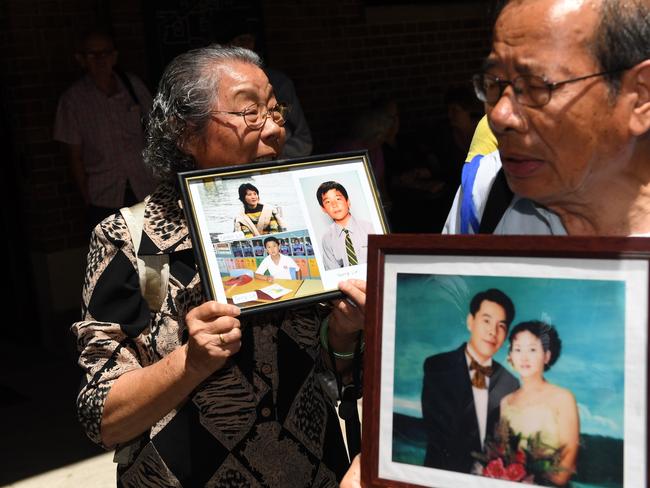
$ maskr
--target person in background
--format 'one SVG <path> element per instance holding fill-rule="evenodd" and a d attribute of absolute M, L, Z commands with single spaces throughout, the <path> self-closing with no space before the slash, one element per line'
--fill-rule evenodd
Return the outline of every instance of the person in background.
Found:
<path fill-rule="evenodd" d="M 142 199 L 155 188 L 153 176 L 143 163 L 142 152 L 144 146 L 143 119 L 151 108 L 151 96 L 142 81 L 132 74 L 119 71 L 116 67 L 118 56 L 112 36 L 106 32 L 92 31 L 83 36 L 75 58 L 86 74 L 65 91 L 60 98 L 57 109 L 53 135 L 54 139 L 63 143 L 74 180 L 86 206 L 86 223 L 89 235 L 93 227 L 104 218 L 124 206 L 131 206 Z"/>
<path fill-rule="evenodd" d="M 444 182 L 447 201 L 445 215 L 450 208 L 456 191 L 461 183 L 461 175 L 463 164 L 469 151 L 473 135 L 481 119 L 485 114 L 482 104 L 476 97 L 471 86 L 459 85 L 450 87 L 445 91 L 444 99 L 447 115 L 445 124 L 437 128 L 436 135 L 436 143 L 432 149 L 432 153 L 435 160 L 434 164 L 436 175 Z"/>
<path fill-rule="evenodd" d="M 367 106 L 362 108 L 350 121 L 350 125 L 345 137 L 341 138 L 331 149 L 335 152 L 346 152 L 367 149 L 369 160 L 384 209 L 388 210 L 391 205 L 391 198 L 387 187 L 385 153 L 389 146 L 396 152 L 396 137 L 399 130 L 399 116 L 397 103 L 391 98 L 380 98 L 370 102 Z"/>
<path fill-rule="evenodd" d="M 395 202 L 395 220 L 407 223 L 408 228 L 402 229 L 399 224 L 395 227 L 397 231 L 440 232 L 444 224 L 461 181 L 461 173 L 473 134 L 484 112 L 481 104 L 476 98 L 470 87 L 460 85 L 448 87 L 444 96 L 446 115 L 444 120 L 435 124 L 428 132 L 426 139 L 415 142 L 411 147 L 420 147 L 421 156 L 409 158 L 413 161 L 419 161 L 415 167 L 410 169 L 405 165 L 398 178 L 393 179 L 393 185 L 397 186 L 395 193 L 399 195 L 401 202 Z M 426 212 L 425 219 L 421 216 Z"/>
<path fill-rule="evenodd" d="M 277 98 L 287 104 L 290 110 L 285 123 L 286 143 L 280 156 L 284 158 L 296 158 L 311 155 L 313 147 L 312 136 L 293 82 L 284 72 L 265 65 L 264 70 L 272 85 Z M 247 21 L 239 16 L 226 16 L 222 23 L 217 27 L 218 31 L 216 35 L 219 42 L 233 46 L 242 47 L 260 53 L 259 46 L 257 40 L 256 29 Z"/>
<path fill-rule="evenodd" d="M 197 271 L 187 221 L 179 202 L 177 172 L 226 166 L 279 157 L 284 143 L 284 113 L 255 53 L 245 49 L 213 45 L 179 55 L 165 68 L 150 116 L 145 158 L 162 183 L 145 201 L 142 238 L 136 250 L 121 213 L 110 216 L 97 226 L 91 240 L 83 296 L 82 320 L 72 326 L 80 352 L 79 363 L 85 374 L 77 400 L 78 416 L 89 437 L 106 448 L 117 447 L 117 481 L 119 486 L 208 486 L 335 487 L 349 464 L 333 404 L 319 379 L 321 374 L 336 369 L 344 380 L 353 376 L 353 355 L 364 324 L 365 282 L 351 280 L 338 285 L 349 299 L 239 318 L 238 307 L 204 299 L 204 286 Z M 169 275 L 159 309 L 152 309 L 140 290 L 136 255 L 168 256 Z M 340 355 L 333 364 L 323 350 L 323 344 Z M 252 105 L 258 108 L 254 118 L 246 109 Z"/>

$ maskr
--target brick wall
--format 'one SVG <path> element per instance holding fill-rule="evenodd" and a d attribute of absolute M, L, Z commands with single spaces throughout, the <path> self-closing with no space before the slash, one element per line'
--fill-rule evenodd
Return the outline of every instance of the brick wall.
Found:
<path fill-rule="evenodd" d="M 442 96 L 446 86 L 468 80 L 486 53 L 490 22 L 483 3 L 457 3 L 388 7 L 367 7 L 362 0 L 333 0 L 326 2 L 302 0 L 265 0 L 264 5 L 265 32 L 269 64 L 286 72 L 293 79 L 315 138 L 316 150 L 323 151 L 344 134 L 346 123 L 356 111 L 378 95 L 391 94 L 400 102 L 402 132 L 415 133 L 425 129 L 442 116 Z M 127 0 L 6 0 L 0 11 L 4 51 L 0 66 L 4 81 L 4 93 L 15 149 L 12 163 L 18 178 L 17 187 L 22 188 L 22 200 L 18 206 L 23 212 L 30 244 L 34 250 L 49 252 L 84 245 L 82 204 L 58 145 L 50 139 L 58 95 L 81 74 L 73 57 L 75 42 L 79 32 L 95 24 L 112 23 L 122 66 L 146 79 L 147 72 L 144 29 L 140 3 Z"/>
<path fill-rule="evenodd" d="M 469 81 L 472 74 L 478 70 L 489 45 L 491 22 L 486 2 L 469 3 L 441 2 L 437 4 L 376 7 L 365 6 L 363 0 L 341 0 L 322 2 L 284 0 L 264 3 L 269 65 L 283 70 L 293 79 L 310 125 L 316 138 L 317 149 L 327 149 L 333 141 L 342 136 L 348 119 L 361 107 L 378 97 L 389 95 L 394 97 L 400 104 L 402 132 L 409 134 L 424 132 L 444 116 L 443 95 L 447 86 Z"/>
<path fill-rule="evenodd" d="M 3 78 L 3 89 L 14 146 L 14 157 L 11 162 L 19 179 L 17 183 L 22 190 L 21 199 L 17 207 L 24 217 L 25 229 L 34 252 L 49 252 L 85 245 L 88 239 L 84 234 L 82 201 L 77 191 L 58 143 L 52 142 L 52 128 L 58 97 L 65 88 L 82 74 L 73 57 L 78 35 L 93 26 L 113 21 L 118 47 L 122 49 L 122 64 L 129 70 L 142 75 L 146 74 L 143 27 L 138 2 L 122 0 L 109 2 L 81 0 L 46 1 L 42 0 L 6 0 L 3 9 L 4 50 L 0 68 Z"/>

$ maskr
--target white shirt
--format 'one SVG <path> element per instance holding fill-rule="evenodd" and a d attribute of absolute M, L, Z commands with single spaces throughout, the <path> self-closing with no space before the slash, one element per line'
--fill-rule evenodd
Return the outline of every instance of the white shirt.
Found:
<path fill-rule="evenodd" d="M 270 255 L 265 258 L 260 264 L 260 265 L 256 271 L 257 274 L 263 274 L 268 270 L 272 277 L 280 279 L 294 279 L 291 275 L 291 268 L 299 270 L 299 267 L 292 258 L 282 254 L 280 254 L 280 259 L 278 264 L 274 263 Z"/>
<path fill-rule="evenodd" d="M 344 227 L 333 221 L 323 239 L 323 260 L 325 269 L 328 270 L 350 266 L 348 259 L 345 241 Z M 370 223 L 350 215 L 350 218 L 345 226 L 349 233 L 351 240 L 357 259 L 357 264 L 362 264 L 367 262 L 367 247 L 368 235 L 374 233 Z"/>
<path fill-rule="evenodd" d="M 140 118 L 146 116 L 151 109 L 152 99 L 144 84 L 136 77 L 129 74 L 129 78 L 139 101 L 137 105 L 120 79 L 116 78 L 119 91 L 108 97 L 99 90 L 88 75 L 71 86 L 61 97 L 58 105 L 53 136 L 55 140 L 71 145 L 80 145 L 87 182 L 90 204 L 114 209 L 123 206 L 127 180 L 139 201 L 155 189 L 155 182 L 149 169 L 145 167 L 142 156 L 144 145 L 144 137 Z"/>
<path fill-rule="evenodd" d="M 478 422 L 481 444 L 481 448 L 483 448 L 486 433 L 488 406 L 489 384 L 491 378 L 485 377 L 486 389 L 477 388 L 472 385 L 472 389 L 476 414 Z M 467 350 L 472 357 L 477 358 L 476 354 L 468 343 Z M 492 358 L 483 363 L 476 360 L 482 366 L 492 366 Z M 475 370 L 469 370 L 470 381 L 471 381 L 476 372 Z M 471 363 L 470 357 L 466 354 L 466 358 L 468 369 Z"/>

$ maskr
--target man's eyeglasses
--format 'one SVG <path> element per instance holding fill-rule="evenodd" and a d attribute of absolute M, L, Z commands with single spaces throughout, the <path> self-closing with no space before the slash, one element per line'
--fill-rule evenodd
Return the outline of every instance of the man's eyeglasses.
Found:
<path fill-rule="evenodd" d="M 212 111 L 213 114 L 220 113 L 242 116 L 246 124 L 250 129 L 257 130 L 263 127 L 268 117 L 271 117 L 274 122 L 279 126 L 283 126 L 286 122 L 286 118 L 291 108 L 285 103 L 279 103 L 269 109 L 264 103 L 259 103 L 250 106 L 242 111 Z"/>
<path fill-rule="evenodd" d="M 507 80 L 485 73 L 473 75 L 473 82 L 476 95 L 478 99 L 490 105 L 494 105 L 499 101 L 508 85 L 512 86 L 517 103 L 530 107 L 541 107 L 550 102 L 552 92 L 563 85 L 587 79 L 611 74 L 627 70 L 627 68 L 613 70 L 596 73 L 552 83 L 539 76 L 529 75 L 518 76 L 512 80 Z"/>

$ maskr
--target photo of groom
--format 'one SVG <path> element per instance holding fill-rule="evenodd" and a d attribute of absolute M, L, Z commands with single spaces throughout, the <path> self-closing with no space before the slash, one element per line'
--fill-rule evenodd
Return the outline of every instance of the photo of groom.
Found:
<path fill-rule="evenodd" d="M 476 460 L 471 453 L 481 453 L 487 435 L 491 435 L 499 418 L 499 405 L 502 398 L 519 387 L 518 380 L 493 358 L 504 343 L 515 314 L 515 308 L 511 299 L 500 290 L 493 288 L 475 294 L 471 301 L 466 321 L 469 337 L 467 341 L 454 350 L 430 356 L 424 362 L 424 374 L 421 400 L 423 422 L 425 427 L 427 440 L 424 466 L 469 474 Z"/>

